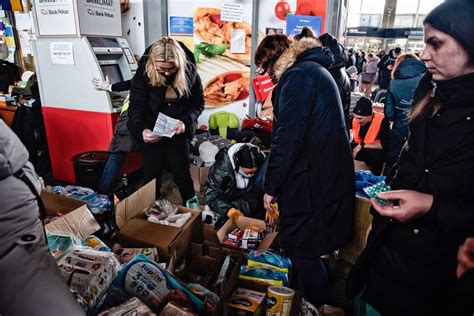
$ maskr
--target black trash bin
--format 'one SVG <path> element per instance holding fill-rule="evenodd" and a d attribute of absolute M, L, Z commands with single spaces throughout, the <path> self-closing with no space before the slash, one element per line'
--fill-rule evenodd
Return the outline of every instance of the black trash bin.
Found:
<path fill-rule="evenodd" d="M 103 171 L 108 157 L 108 152 L 102 151 L 92 151 L 78 154 L 72 157 L 73 164 L 75 177 L 76 181 L 76 185 L 85 187 L 90 188 L 96 191 L 98 187 L 101 177 Z"/>

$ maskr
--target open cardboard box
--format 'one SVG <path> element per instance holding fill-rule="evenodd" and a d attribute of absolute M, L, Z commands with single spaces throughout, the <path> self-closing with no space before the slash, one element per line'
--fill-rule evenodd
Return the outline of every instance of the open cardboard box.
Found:
<path fill-rule="evenodd" d="M 120 230 L 117 236 L 121 244 L 131 247 L 142 247 L 147 246 L 156 247 L 159 252 L 160 259 L 169 260 L 172 256 L 177 262 L 183 257 L 191 241 L 201 242 L 203 227 L 202 229 L 201 211 L 182 207 L 179 207 L 178 213 L 189 213 L 193 214 L 183 227 L 179 228 L 150 222 L 146 220 L 146 211 L 155 203 L 155 179 L 139 189 L 128 197 L 118 203 L 116 207 L 116 223 Z"/>
<path fill-rule="evenodd" d="M 217 237 L 222 246 L 223 247 L 227 247 L 235 249 L 240 249 L 222 243 L 227 239 L 227 234 L 237 227 L 243 230 L 250 226 L 256 226 L 265 231 L 266 225 L 264 221 L 248 217 L 241 216 L 238 221 L 238 225 L 230 218 L 217 232 Z M 274 232 L 266 235 L 256 250 L 259 251 L 264 251 L 268 250 L 272 247 L 275 242 L 278 233 Z M 247 252 L 251 250 L 241 249 Z"/>
<path fill-rule="evenodd" d="M 191 178 L 192 176 L 194 190 L 197 192 L 202 192 L 207 181 L 209 173 L 211 167 L 199 167 L 191 164 L 190 168 Z"/>
<path fill-rule="evenodd" d="M 45 191 L 41 191 L 41 198 L 45 207 L 46 215 L 55 216 L 58 212 L 64 215 L 45 225 L 45 229 L 47 233 L 68 235 L 80 238 L 86 237 L 96 232 L 101 228 L 87 207 L 85 202 L 78 200 L 55 194 Z"/>

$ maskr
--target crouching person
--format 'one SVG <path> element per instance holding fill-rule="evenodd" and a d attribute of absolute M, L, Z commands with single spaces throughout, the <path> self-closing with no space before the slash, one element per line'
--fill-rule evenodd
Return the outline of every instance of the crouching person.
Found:
<path fill-rule="evenodd" d="M 241 212 L 243 215 L 258 218 L 264 218 L 264 211 L 262 199 L 263 195 L 263 181 L 265 156 L 256 146 L 246 143 L 239 143 L 232 146 L 228 149 L 222 149 L 216 156 L 216 160 L 209 173 L 209 177 L 205 187 L 205 200 L 210 209 L 222 216 L 226 216 L 231 209 Z"/>

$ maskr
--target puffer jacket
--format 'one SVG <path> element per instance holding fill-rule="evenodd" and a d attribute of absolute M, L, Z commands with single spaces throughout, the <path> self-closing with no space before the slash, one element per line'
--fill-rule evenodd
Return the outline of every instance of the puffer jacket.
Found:
<path fill-rule="evenodd" d="M 425 63 L 416 59 L 407 59 L 399 64 L 393 80 L 391 80 L 387 94 L 386 102 L 384 108 L 385 118 L 394 123 L 392 127 L 392 135 L 396 134 L 397 139 L 404 140 L 408 134 L 408 114 L 410 110 L 414 93 L 417 86 L 424 73 L 426 72 L 426 67 Z"/>
<path fill-rule="evenodd" d="M 234 168 L 228 154 L 228 148 L 223 148 L 216 155 L 214 164 L 210 170 L 208 180 L 205 185 L 204 193 L 206 203 L 214 212 L 218 212 L 222 216 L 226 216 L 227 212 L 230 208 L 235 208 L 240 210 L 246 215 L 252 214 L 252 211 L 248 203 L 239 197 L 243 194 L 243 190 L 237 188 Z"/>
<path fill-rule="evenodd" d="M 351 98 L 351 91 L 350 80 L 348 75 L 345 69 L 346 60 L 347 56 L 346 56 L 344 47 L 339 43 L 335 37 L 327 33 L 320 36 L 319 38 L 322 43 L 325 47 L 329 48 L 333 56 L 334 60 L 332 64 L 327 68 L 331 75 L 334 79 L 338 88 L 341 99 L 344 115 L 346 121 L 349 119 Z"/>
<path fill-rule="evenodd" d="M 318 41 L 310 38 L 306 38 L 297 42 L 281 55 L 274 65 L 274 75 L 278 82 L 272 98 L 274 113 L 273 137 L 264 187 L 265 193 L 278 198 L 280 209 L 280 238 L 281 246 L 290 256 L 315 258 L 339 248 L 347 242 L 352 235 L 355 193 L 354 188 L 354 167 L 339 94 L 337 86 L 327 69 L 333 62 L 333 57 L 329 49 L 321 47 Z"/>
<path fill-rule="evenodd" d="M 28 162 L 28 152 L 15 134 L 0 119 L 0 264 L 0 315 L 51 315 L 55 316 L 66 315 L 85 315 L 70 292 L 57 267 L 55 261 L 50 254 L 44 238 L 44 233 L 41 221 L 39 219 L 39 207 L 35 196 L 25 182 L 14 175 L 22 170 L 26 176 L 33 184 L 35 190 L 40 193 L 40 183 L 31 163 Z"/>

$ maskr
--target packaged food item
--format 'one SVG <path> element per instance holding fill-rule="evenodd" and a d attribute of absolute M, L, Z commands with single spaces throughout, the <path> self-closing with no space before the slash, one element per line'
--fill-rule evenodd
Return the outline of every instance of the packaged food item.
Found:
<path fill-rule="evenodd" d="M 156 315 L 142 302 L 138 298 L 134 297 L 122 304 L 112 308 L 99 314 L 99 316 L 133 316 L 148 315 L 146 316 Z"/>
<path fill-rule="evenodd" d="M 120 263 L 123 264 L 127 263 L 136 256 L 140 254 L 142 254 L 147 257 L 153 261 L 158 262 L 159 258 L 157 248 L 122 248 L 113 246 L 113 251 L 116 255 Z"/>
<path fill-rule="evenodd" d="M 76 238 L 72 236 L 57 234 L 47 234 L 47 241 L 49 250 L 53 257 L 57 260 L 75 246 L 80 245 L 80 241 Z"/>
<path fill-rule="evenodd" d="M 268 286 L 267 308 L 266 309 L 267 311 L 266 316 L 290 316 L 293 300 L 295 293 L 293 289 L 287 287 L 281 286 Z"/>
<path fill-rule="evenodd" d="M 238 228 L 234 228 L 227 236 L 227 239 L 234 242 L 240 242 L 244 234 L 244 231 Z"/>
<path fill-rule="evenodd" d="M 104 251 L 109 252 L 111 251 L 109 247 L 102 241 L 97 237 L 93 235 L 86 237 L 84 237 L 81 241 L 82 246 L 89 247 L 96 250 L 100 251 Z"/>
<path fill-rule="evenodd" d="M 204 303 L 188 290 L 186 286 L 146 256 L 140 254 L 136 256 L 124 266 L 114 281 L 113 285 L 124 290 L 128 294 L 139 298 L 149 306 L 152 310 L 156 311 L 163 307 L 166 302 L 176 302 L 179 306 L 183 306 L 199 313 L 204 307 Z"/>
<path fill-rule="evenodd" d="M 237 288 L 234 292 L 229 298 L 226 303 L 227 315 L 249 315 L 256 316 L 261 315 L 262 310 L 264 301 L 266 294 L 262 292 L 254 291 L 243 288 Z"/>
<path fill-rule="evenodd" d="M 246 249 L 256 249 L 260 243 L 261 239 L 263 239 L 261 233 L 252 229 L 245 229 L 241 242 L 241 248 Z"/>
<path fill-rule="evenodd" d="M 248 258 L 247 264 L 250 266 L 261 266 L 266 267 L 280 271 L 288 273 L 291 269 L 291 262 L 289 258 L 279 255 L 270 251 L 258 252 L 260 251 L 250 251 Z"/>
<path fill-rule="evenodd" d="M 377 196 L 378 193 L 391 191 L 391 187 L 386 184 L 384 180 L 380 182 L 371 186 L 363 188 L 363 190 L 370 198 L 375 199 L 376 202 L 380 205 L 386 205 L 392 203 L 391 201 L 382 199 Z"/>
<path fill-rule="evenodd" d="M 272 269 L 263 267 L 258 267 L 252 266 L 242 265 L 240 269 L 240 274 L 238 278 L 248 280 L 266 285 L 272 285 L 279 286 L 288 285 L 288 275 L 287 273 Z"/>
<path fill-rule="evenodd" d="M 120 269 L 120 264 L 113 253 L 109 252 L 99 251 L 86 247 L 76 246 L 59 259 L 58 263 L 58 267 L 63 277 L 66 281 L 70 290 L 73 294 L 78 302 L 85 311 L 88 311 L 94 307 L 98 300 L 105 292 L 112 282 Z"/>
<path fill-rule="evenodd" d="M 197 315 L 197 314 L 189 310 L 176 305 L 170 302 L 169 302 L 160 314 L 160 316 L 192 316 Z"/>

